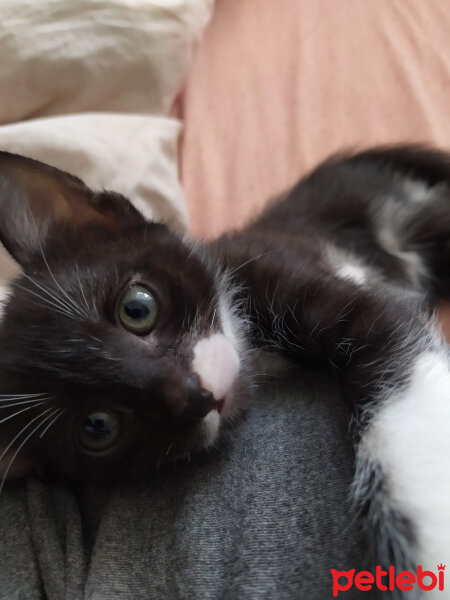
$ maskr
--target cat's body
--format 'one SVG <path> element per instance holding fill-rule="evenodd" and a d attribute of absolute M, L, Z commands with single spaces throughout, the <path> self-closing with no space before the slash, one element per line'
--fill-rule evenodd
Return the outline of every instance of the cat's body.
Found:
<path fill-rule="evenodd" d="M 0 466 L 4 475 L 32 470 L 69 479 L 111 479 L 145 474 L 155 464 L 213 444 L 221 427 L 246 406 L 254 393 L 251 348 L 264 347 L 337 373 L 352 409 L 352 429 L 357 445 L 356 475 L 353 496 L 374 542 L 375 561 L 406 568 L 425 560 L 430 568 L 450 557 L 450 510 L 447 506 L 450 481 L 439 465 L 450 460 L 450 376 L 446 351 L 430 318 L 438 297 L 450 296 L 450 278 L 447 271 L 450 255 L 450 160 L 442 154 L 406 148 L 374 151 L 350 157 L 337 157 L 321 166 L 243 231 L 224 236 L 206 246 L 185 244 L 163 226 L 145 222 L 125 199 L 111 193 L 94 194 L 76 179 L 37 163 L 6 154 L 0 155 L 0 236 L 7 249 L 21 264 L 25 274 L 13 285 L 0 330 L 0 405 L 8 418 L 1 420 Z"/>

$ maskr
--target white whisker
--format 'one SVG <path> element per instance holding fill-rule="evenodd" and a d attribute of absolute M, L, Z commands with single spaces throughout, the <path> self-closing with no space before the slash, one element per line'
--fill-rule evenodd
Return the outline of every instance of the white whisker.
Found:
<path fill-rule="evenodd" d="M 7 404 L 6 402 L 8 402 L 5 400 L 1 401 L 5 403 L 6 404 L 0 405 L 0 409 L 13 407 L 16 406 L 20 405 L 29 404 L 33 402 L 36 402 L 36 398 L 31 400 L 27 400 L 16 402 L 15 401 L 11 404 Z M 45 402 L 51 398 L 50 396 L 48 397 L 41 397 L 40 402 L 41 403 Z"/>
<path fill-rule="evenodd" d="M 76 264 L 76 269 L 79 286 L 79 287 L 88 315 L 91 310 L 86 297 L 84 291 L 81 281 L 78 264 Z"/>
<path fill-rule="evenodd" d="M 42 438 L 45 434 L 56 421 L 65 411 L 65 409 L 60 409 L 60 411 L 46 427 L 41 433 L 39 437 Z"/>
<path fill-rule="evenodd" d="M 24 412 L 31 409 L 44 403 L 43 400 L 32 405 L 22 409 L 9 416 L 4 418 L 0 420 L 0 423 L 3 423 Z"/>
<path fill-rule="evenodd" d="M 54 416 L 59 409 L 54 409 L 56 410 L 39 422 L 37 426 L 30 432 L 20 444 L 16 451 L 14 453 L 4 473 L 0 486 L 0 494 L 1 494 L 8 474 L 10 470 L 12 465 L 18 454 L 25 444 L 40 427 L 47 421 Z M 3 452 L 0 458 L 0 463 L 4 454 Z M 38 416 L 43 418 L 44 413 Z M 28 426 L 29 425 L 33 422 L 29 422 Z M 18 435 L 24 431 L 22 430 Z M 17 435 L 15 439 L 17 439 Z"/>
<path fill-rule="evenodd" d="M 10 400 L 18 400 L 26 398 L 35 398 L 44 396 L 48 395 L 45 393 L 35 393 L 31 394 L 0 394 L 0 402 Z"/>
<path fill-rule="evenodd" d="M 272 253 L 276 251 L 270 251 L 268 252 L 262 253 L 259 255 L 255 257 L 253 257 L 243 263 L 237 267 L 233 269 L 228 271 L 228 276 L 231 277 L 242 268 L 248 264 L 259 259 Z"/>
<path fill-rule="evenodd" d="M 57 304 L 45 298 L 41 295 L 15 282 L 12 285 L 29 293 L 37 297 L 53 307 L 56 311 L 69 317 L 76 320 L 76 317 L 73 312 L 69 312 L 68 310 L 63 309 Z"/>
<path fill-rule="evenodd" d="M 28 274 L 23 274 L 25 278 L 26 278 L 32 283 L 46 294 L 52 302 L 57 303 L 61 309 L 70 313 L 75 317 L 75 314 L 89 318 L 90 316 L 89 312 L 89 307 L 87 307 L 88 310 L 84 310 L 84 307 L 79 306 L 72 298 L 71 304 L 69 304 L 60 294 L 59 295 L 55 289 L 47 286 L 41 282 L 40 283 L 33 278 L 27 275 Z M 81 291 L 84 297 L 84 294 L 82 290 Z"/>
<path fill-rule="evenodd" d="M 52 406 L 35 417 L 26 424 L 13 439 L 6 447 L 0 455 L 0 465 L 2 460 L 8 451 L 14 443 L 20 436 L 20 435 L 28 429 L 31 424 L 41 417 L 42 417 L 50 411 L 52 410 Z"/>
<path fill-rule="evenodd" d="M 43 260 L 51 277 L 55 284 L 65 297 L 68 301 L 74 308 L 77 313 L 82 316 L 83 314 L 79 306 L 67 293 L 59 283 L 56 279 L 50 267 L 44 252 L 40 237 L 38 228 L 36 222 L 33 222 L 35 229 L 36 237 Z M 65 309 L 68 313 L 72 313 L 72 318 L 76 318 L 75 317 L 72 312 L 66 304 Z M 58 298 L 54 298 L 52 294 L 52 299 L 56 299 L 60 302 L 62 302 L 62 299 L 59 295 Z M 41 297 L 42 300 L 46 300 L 42 296 Z M 38 284 L 32 280 L 37 286 Z M 31 293 L 31 289 L 27 291 Z"/>
<path fill-rule="evenodd" d="M 63 301 L 63 300 L 55 291 L 50 288 L 48 288 L 43 284 L 38 283 L 37 281 L 26 274 L 23 276 L 28 279 L 34 285 L 43 291 L 51 300 L 59 305 L 61 309 L 65 310 L 74 314 L 72 309 L 70 305 Z"/>
<path fill-rule="evenodd" d="M 98 338 L 96 337 L 91 334 L 88 334 L 90 338 L 97 342 L 101 344 L 103 342 Z"/>
<path fill-rule="evenodd" d="M 75 310 L 79 315 L 83 315 L 81 308 L 70 296 L 64 289 L 57 280 L 53 273 L 45 256 L 39 237 L 38 238 L 41 253 L 47 269 L 55 284 L 62 293 L 66 298 L 68 302 L 72 305 Z"/>

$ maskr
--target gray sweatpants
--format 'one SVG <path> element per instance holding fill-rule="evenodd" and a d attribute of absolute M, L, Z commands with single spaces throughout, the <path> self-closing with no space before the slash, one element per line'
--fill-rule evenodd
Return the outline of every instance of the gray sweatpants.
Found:
<path fill-rule="evenodd" d="M 302 372 L 262 388 L 257 402 L 218 449 L 148 477 L 144 484 L 111 489 L 88 486 L 80 489 L 44 484 L 37 479 L 8 484 L 0 500 L 0 600 L 140 600 L 217 599 L 238 600 L 327 600 L 332 597 L 330 568 L 340 569 L 361 568 L 364 558 L 364 543 L 350 514 L 347 491 L 351 480 L 354 456 L 347 432 L 348 412 L 338 390 L 321 375 Z"/>

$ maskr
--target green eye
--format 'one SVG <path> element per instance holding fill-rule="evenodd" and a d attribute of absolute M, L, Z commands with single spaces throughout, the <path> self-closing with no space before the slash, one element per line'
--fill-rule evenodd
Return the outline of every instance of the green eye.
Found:
<path fill-rule="evenodd" d="M 141 285 L 134 284 L 126 291 L 120 299 L 118 307 L 118 317 L 122 325 L 130 331 L 139 335 L 146 335 L 152 330 L 156 323 L 159 311 L 157 303 L 151 292 L 146 288 Z"/>

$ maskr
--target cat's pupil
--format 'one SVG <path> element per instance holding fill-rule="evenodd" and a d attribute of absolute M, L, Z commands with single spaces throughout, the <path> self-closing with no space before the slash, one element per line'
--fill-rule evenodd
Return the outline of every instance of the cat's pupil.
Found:
<path fill-rule="evenodd" d="M 117 314 L 119 322 L 128 330 L 139 335 L 145 335 L 151 331 L 155 325 L 158 317 L 158 306 L 155 298 L 149 289 L 140 284 L 133 284 L 119 299 L 118 311 Z"/>
<path fill-rule="evenodd" d="M 132 319 L 137 321 L 141 320 L 145 320 L 150 313 L 149 308 L 142 302 L 138 300 L 131 300 L 123 307 L 128 317 Z"/>
<path fill-rule="evenodd" d="M 88 416 L 84 424 L 84 428 L 86 433 L 91 437 L 95 439 L 103 438 L 112 434 L 113 426 L 110 417 L 105 413 L 95 413 Z"/>
<path fill-rule="evenodd" d="M 84 449 L 97 451 L 109 449 L 117 440 L 120 433 L 120 419 L 118 414 L 112 411 L 99 411 L 91 413 L 81 422 L 78 434 L 78 438 L 81 445 Z"/>

